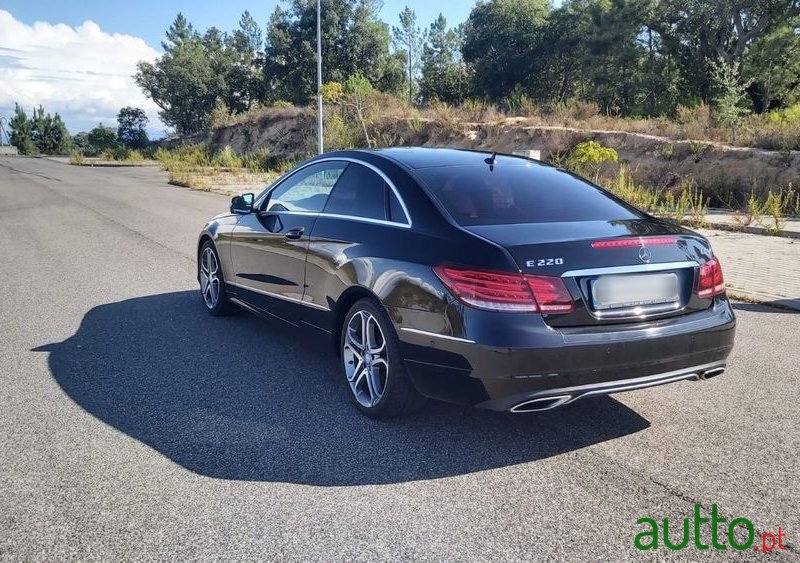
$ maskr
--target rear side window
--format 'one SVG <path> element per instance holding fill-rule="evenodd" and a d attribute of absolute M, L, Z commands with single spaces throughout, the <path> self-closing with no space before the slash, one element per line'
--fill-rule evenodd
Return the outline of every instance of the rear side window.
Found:
<path fill-rule="evenodd" d="M 459 224 L 466 226 L 524 223 L 536 223 L 638 219 L 644 215 L 600 189 L 578 178 L 558 169 L 534 164 L 499 164 L 492 169 L 487 165 L 470 165 L 429 168 L 417 170 L 416 175 Z"/>
<path fill-rule="evenodd" d="M 399 223 L 408 223 L 408 218 L 397 196 L 392 189 L 388 189 L 389 201 L 390 220 Z"/>
<path fill-rule="evenodd" d="M 386 220 L 386 195 L 387 187 L 382 177 L 368 168 L 359 164 L 351 163 L 340 177 L 335 187 L 331 193 L 324 211 L 325 213 L 336 214 L 382 220 Z"/>

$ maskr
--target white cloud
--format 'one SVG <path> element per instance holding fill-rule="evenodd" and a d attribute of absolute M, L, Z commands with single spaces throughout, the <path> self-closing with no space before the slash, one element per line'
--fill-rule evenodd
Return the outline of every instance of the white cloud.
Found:
<path fill-rule="evenodd" d="M 41 104 L 47 112 L 59 112 L 72 132 L 89 129 L 100 121 L 108 125 L 115 125 L 117 111 L 124 106 L 134 106 L 144 108 L 150 119 L 150 130 L 159 132 L 165 128 L 157 118 L 157 106 L 145 97 L 132 78 L 137 62 L 141 60 L 152 61 L 160 54 L 140 38 L 128 35 L 105 33 L 95 22 L 87 21 L 76 27 L 37 21 L 31 26 L 17 20 L 7 11 L 0 9 L 0 115 L 10 116 L 17 101 L 28 111 Z"/>

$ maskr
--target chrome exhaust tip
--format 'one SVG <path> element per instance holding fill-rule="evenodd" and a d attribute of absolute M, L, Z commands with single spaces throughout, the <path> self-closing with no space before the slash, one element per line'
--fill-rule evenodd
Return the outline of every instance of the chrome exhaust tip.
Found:
<path fill-rule="evenodd" d="M 701 380 L 707 380 L 722 374 L 725 370 L 725 367 L 716 367 L 718 368 L 713 368 L 703 372 L 701 375 Z"/>
<path fill-rule="evenodd" d="M 510 409 L 510 412 L 517 413 L 537 412 L 549 410 L 561 406 L 572 399 L 572 395 L 556 395 L 558 396 L 541 397 L 525 401 L 516 405 Z"/>

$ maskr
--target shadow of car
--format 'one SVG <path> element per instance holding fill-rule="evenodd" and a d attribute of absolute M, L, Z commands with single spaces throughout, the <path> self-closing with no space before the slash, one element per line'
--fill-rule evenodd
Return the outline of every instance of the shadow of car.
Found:
<path fill-rule="evenodd" d="M 83 409 L 105 423 L 146 444 L 192 472 L 218 478 L 332 486 L 392 483 L 445 477 L 538 460 L 636 432 L 649 426 L 646 420 L 620 402 L 608 397 L 587 400 L 555 411 L 525 415 L 492 412 L 432 402 L 419 414 L 387 422 L 368 419 L 352 409 L 333 354 L 307 340 L 300 330 L 262 321 L 249 315 L 209 319 L 196 292 L 185 291 L 135 298 L 95 307 L 86 314 L 77 332 L 64 342 L 37 347 L 34 351 L 48 351 L 51 374 L 66 393 Z"/>

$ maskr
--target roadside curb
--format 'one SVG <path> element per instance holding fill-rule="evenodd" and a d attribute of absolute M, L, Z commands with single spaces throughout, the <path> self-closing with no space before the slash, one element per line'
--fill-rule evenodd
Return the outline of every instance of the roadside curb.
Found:
<path fill-rule="evenodd" d="M 124 163 L 102 162 L 89 162 L 91 163 L 80 164 L 66 163 L 71 166 L 86 167 L 125 168 L 141 168 L 156 167 L 160 165 L 157 163 Z"/>
<path fill-rule="evenodd" d="M 781 298 L 783 297 L 751 292 L 735 288 L 726 287 L 726 292 L 729 298 L 736 300 L 792 311 L 800 312 L 800 299 Z"/>
<path fill-rule="evenodd" d="M 701 222 L 693 220 L 682 220 L 679 224 L 693 228 L 702 228 L 706 229 L 766 236 L 770 236 L 782 238 L 800 239 L 800 232 L 796 231 L 781 231 L 776 234 L 767 232 L 765 228 L 761 227 L 733 225 L 725 223 L 717 223 L 705 221 Z"/>

